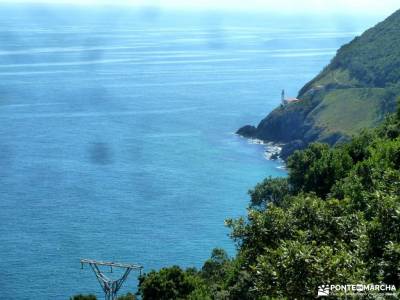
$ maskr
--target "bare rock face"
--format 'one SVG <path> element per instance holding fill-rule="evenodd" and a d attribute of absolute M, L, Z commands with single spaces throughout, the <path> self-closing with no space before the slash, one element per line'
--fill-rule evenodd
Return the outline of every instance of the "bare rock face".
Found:
<path fill-rule="evenodd" d="M 251 125 L 246 125 L 237 130 L 236 134 L 238 134 L 244 137 L 251 138 L 255 136 L 257 130 L 256 127 L 255 127 Z"/>

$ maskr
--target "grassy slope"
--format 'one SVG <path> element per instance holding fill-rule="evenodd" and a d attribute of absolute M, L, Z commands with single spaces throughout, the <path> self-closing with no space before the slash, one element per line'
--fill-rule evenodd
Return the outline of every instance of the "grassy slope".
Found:
<path fill-rule="evenodd" d="M 347 136 L 351 136 L 358 133 L 362 129 L 376 126 L 382 120 L 381 103 L 385 96 L 386 92 L 383 88 L 351 88 L 347 89 L 342 89 L 334 90 L 326 94 L 321 103 L 309 114 L 309 118 L 313 119 L 315 126 L 322 128 L 321 139 L 333 133 L 339 133 Z"/>

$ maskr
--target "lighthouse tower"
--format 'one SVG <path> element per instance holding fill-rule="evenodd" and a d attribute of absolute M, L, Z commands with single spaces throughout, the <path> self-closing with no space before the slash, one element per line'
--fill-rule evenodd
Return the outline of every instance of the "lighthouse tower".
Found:
<path fill-rule="evenodd" d="M 283 106 L 286 102 L 285 99 L 285 91 L 286 90 L 282 89 L 281 96 L 281 102 Z"/>

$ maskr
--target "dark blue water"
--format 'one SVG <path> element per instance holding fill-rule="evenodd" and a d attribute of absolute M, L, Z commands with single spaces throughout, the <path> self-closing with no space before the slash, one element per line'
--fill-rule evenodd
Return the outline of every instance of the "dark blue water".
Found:
<path fill-rule="evenodd" d="M 63 299 L 80 292 L 101 294 L 94 276 L 89 269 L 80 270 L 79 258 L 142 263 L 146 270 L 175 264 L 200 267 L 214 247 L 224 247 L 232 256 L 235 251 L 223 219 L 244 215 L 249 201 L 246 191 L 267 176 L 286 176 L 277 163 L 263 159 L 263 146 L 250 144 L 232 133 L 242 125 L 257 122 L 278 104 L 282 87 L 292 96 L 330 60 L 339 46 L 348 41 L 372 22 L 305 22 L 301 20 L 243 16 L 168 14 L 152 11 L 130 13 L 117 11 L 54 10 L 44 7 L 25 7 L 18 9 L 2 7 L 0 26 L 0 259 L 1 263 L 0 284 L 2 299 Z M 125 287 L 124 292 L 136 290 L 135 273 Z"/>

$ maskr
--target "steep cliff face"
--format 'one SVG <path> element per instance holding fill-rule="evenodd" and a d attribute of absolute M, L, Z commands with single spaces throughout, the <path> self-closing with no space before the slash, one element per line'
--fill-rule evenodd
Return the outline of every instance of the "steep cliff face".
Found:
<path fill-rule="evenodd" d="M 362 129 L 376 126 L 383 120 L 386 114 L 395 110 L 396 99 L 400 94 L 400 10 L 349 43 L 341 47 L 331 62 L 323 71 L 300 90 L 298 97 L 301 101 L 278 107 L 259 123 L 257 127 L 247 125 L 239 129 L 237 133 L 245 137 L 256 138 L 266 141 L 286 144 L 284 145 L 281 155 L 284 159 L 295 150 L 304 147 L 308 144 L 315 141 L 326 142 L 332 145 L 347 140 Z"/>

